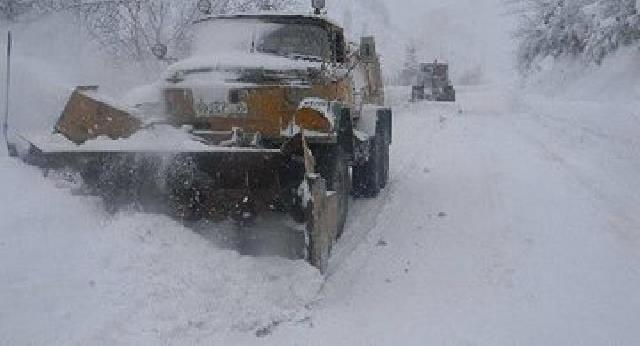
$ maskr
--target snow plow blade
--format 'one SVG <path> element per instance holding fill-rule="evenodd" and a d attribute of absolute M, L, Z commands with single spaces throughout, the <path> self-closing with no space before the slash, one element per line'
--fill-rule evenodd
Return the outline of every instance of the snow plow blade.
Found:
<path fill-rule="evenodd" d="M 72 172 L 80 178 L 84 193 L 101 197 L 108 211 L 115 212 L 124 207 L 134 206 L 141 211 L 168 215 L 188 225 L 196 225 L 206 220 L 206 224 L 231 222 L 239 233 L 248 235 L 243 242 L 260 241 L 273 244 L 275 238 L 287 243 L 274 245 L 270 248 L 286 250 L 268 250 L 258 254 L 270 256 L 276 255 L 296 259 L 304 259 L 325 274 L 331 249 L 338 236 L 338 210 L 336 194 L 328 190 L 326 180 L 318 174 L 307 172 L 298 158 L 288 156 L 282 151 L 239 151 L 218 149 L 207 152 L 187 152 L 175 153 L 120 151 L 63 151 L 45 152 L 32 145 L 30 151 L 24 158 L 26 162 L 42 168 L 47 175 L 53 172 Z M 280 220 L 269 223 L 269 231 L 261 230 L 263 220 Z M 254 248 L 266 248 L 257 243 Z M 243 254 L 252 255 L 256 254 L 249 251 Z"/>
<path fill-rule="evenodd" d="M 100 196 L 108 210 L 114 212 L 124 206 L 134 205 L 144 211 L 164 213 L 189 225 L 195 225 L 201 220 L 219 222 L 232 221 L 242 234 L 253 234 L 249 238 L 267 243 L 282 241 L 273 248 L 286 249 L 283 253 L 265 252 L 260 255 L 279 255 L 296 259 L 305 259 L 322 272 L 326 272 L 330 252 L 338 233 L 338 208 L 335 193 L 328 191 L 327 182 L 316 170 L 314 157 L 301 134 L 289 139 L 278 149 L 266 148 L 249 144 L 242 139 L 252 135 L 241 134 L 239 130 L 208 137 L 166 124 L 145 125 L 124 107 L 120 107 L 99 96 L 94 89 L 80 88 L 74 90 L 52 134 L 19 135 L 28 146 L 28 150 L 20 156 L 28 163 L 42 168 L 46 172 L 72 172 L 78 176 L 85 193 Z M 278 229 L 261 230 L 262 220 L 269 220 L 271 226 L 278 223 Z M 279 232 L 287 235 L 275 235 Z"/>

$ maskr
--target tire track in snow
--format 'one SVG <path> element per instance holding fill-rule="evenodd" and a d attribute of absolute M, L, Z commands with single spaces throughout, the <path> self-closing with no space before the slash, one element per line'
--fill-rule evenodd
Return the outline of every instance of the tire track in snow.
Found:
<path fill-rule="evenodd" d="M 626 212 L 612 207 L 619 203 L 617 198 L 611 196 L 606 189 L 600 187 L 601 183 L 598 179 L 589 176 L 583 169 L 571 162 L 572 161 L 561 153 L 560 144 L 553 145 L 554 141 L 545 141 L 537 137 L 534 133 L 565 133 L 566 129 L 551 126 L 545 122 L 542 115 L 531 114 L 530 117 L 536 125 L 543 129 L 542 131 L 528 131 L 521 129 L 518 123 L 513 119 L 509 120 L 513 129 L 534 146 L 539 148 L 545 153 L 549 160 L 554 162 L 571 176 L 582 188 L 590 193 L 593 199 L 604 206 L 603 210 L 608 213 L 609 224 L 616 229 L 616 234 L 622 237 L 626 240 L 636 242 L 640 241 L 640 235 L 633 231 L 640 222 Z M 559 121 L 570 125 L 575 122 L 567 121 Z M 599 137 L 602 141 L 608 137 Z"/>
<path fill-rule="evenodd" d="M 418 163 L 424 161 L 425 147 L 431 145 L 433 141 L 433 135 L 444 128 L 444 122 L 456 112 L 451 106 L 427 102 L 403 107 L 394 117 L 396 121 L 394 128 L 394 142 L 392 146 L 392 174 L 390 183 L 378 198 L 367 200 L 356 200 L 350 213 L 348 227 L 343 238 L 339 241 L 331 260 L 328 273 L 316 303 L 320 301 L 322 296 L 327 294 L 326 290 L 327 286 L 339 282 L 343 285 L 357 279 L 356 273 L 366 266 L 370 258 L 374 254 L 370 251 L 386 232 L 394 231 L 394 227 L 388 227 L 389 211 L 403 203 L 397 195 L 398 191 L 415 182 L 411 175 L 421 175 L 425 173 L 426 167 L 421 167 Z M 423 138 L 424 142 L 420 143 L 416 138 Z"/>

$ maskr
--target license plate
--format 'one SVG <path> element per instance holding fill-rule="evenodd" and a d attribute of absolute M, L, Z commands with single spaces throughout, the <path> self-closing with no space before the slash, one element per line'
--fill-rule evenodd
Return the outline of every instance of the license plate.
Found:
<path fill-rule="evenodd" d="M 247 104 L 243 102 L 239 103 L 231 103 L 223 101 L 215 101 L 211 102 L 199 101 L 195 106 L 196 117 L 227 117 L 231 118 L 236 117 L 242 117 L 248 113 L 248 109 Z"/>

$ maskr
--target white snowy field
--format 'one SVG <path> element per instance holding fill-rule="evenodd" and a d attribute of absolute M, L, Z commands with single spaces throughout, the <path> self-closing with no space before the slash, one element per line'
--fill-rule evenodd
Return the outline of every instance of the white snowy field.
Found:
<path fill-rule="evenodd" d="M 73 195 L 69 187 L 31 167 L 5 157 L 0 157 L 0 345 L 156 345 L 426 345 L 639 345 L 640 335 L 636 322 L 640 317 L 640 173 L 640 105 L 637 100 L 621 103 L 529 94 L 494 84 L 460 90 L 458 104 L 406 103 L 407 90 L 394 90 L 395 120 L 391 185 L 378 199 L 354 201 L 346 233 L 337 246 L 326 282 L 304 262 L 272 258 L 249 258 L 221 249 L 164 216 L 123 212 L 109 217 L 96 199 Z"/>
<path fill-rule="evenodd" d="M 217 249 L 207 241 L 164 216 L 123 212 L 112 217 L 106 214 L 99 200 L 71 195 L 69 187 L 58 180 L 43 177 L 39 171 L 2 156 L 0 160 L 0 207 L 0 345 L 103 345 L 126 344 L 133 345 L 167 343 L 172 344 L 215 343 L 223 335 L 254 333 L 257 328 L 272 321 L 298 318 L 299 309 L 314 298 L 321 283 L 321 277 L 303 261 L 294 262 L 276 258 L 257 259 L 240 256 L 234 252 Z"/>

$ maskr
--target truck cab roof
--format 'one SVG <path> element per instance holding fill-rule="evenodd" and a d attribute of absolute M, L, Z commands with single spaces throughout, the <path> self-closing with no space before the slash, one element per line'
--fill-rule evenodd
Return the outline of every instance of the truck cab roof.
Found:
<path fill-rule="evenodd" d="M 266 22 L 280 24 L 297 24 L 322 26 L 332 30 L 337 30 L 343 33 L 343 28 L 335 22 L 326 17 L 307 14 L 288 14 L 265 12 L 261 12 L 259 13 L 250 13 L 232 14 L 208 16 L 208 17 L 198 20 L 195 23 L 205 22 L 215 20 L 252 19 L 257 20 L 262 20 Z"/>

